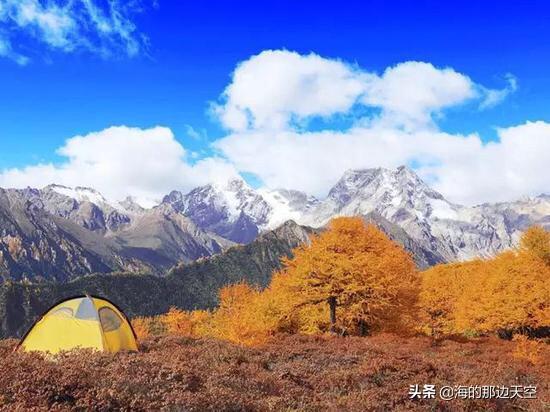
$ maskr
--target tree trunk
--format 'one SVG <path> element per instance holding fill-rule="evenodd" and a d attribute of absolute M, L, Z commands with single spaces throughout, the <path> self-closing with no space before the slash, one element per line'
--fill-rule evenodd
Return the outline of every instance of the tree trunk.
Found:
<path fill-rule="evenodd" d="M 332 296 L 328 298 L 328 302 L 330 310 L 330 332 L 332 333 L 336 333 L 336 311 L 337 301 L 335 296 Z"/>
<path fill-rule="evenodd" d="M 366 321 L 362 319 L 360 319 L 359 322 L 359 332 L 361 337 L 367 336 L 369 333 L 369 329 L 368 325 Z"/>

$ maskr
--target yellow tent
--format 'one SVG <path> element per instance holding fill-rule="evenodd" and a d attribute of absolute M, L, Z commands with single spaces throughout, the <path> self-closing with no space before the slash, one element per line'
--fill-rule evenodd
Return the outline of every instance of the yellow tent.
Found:
<path fill-rule="evenodd" d="M 111 302 L 102 298 L 87 296 L 80 296 L 62 301 L 46 312 L 30 329 L 19 344 L 18 349 L 25 351 L 42 351 L 54 354 L 61 351 L 79 348 L 89 348 L 109 352 L 116 352 L 120 350 L 137 350 L 136 336 L 126 316 Z"/>

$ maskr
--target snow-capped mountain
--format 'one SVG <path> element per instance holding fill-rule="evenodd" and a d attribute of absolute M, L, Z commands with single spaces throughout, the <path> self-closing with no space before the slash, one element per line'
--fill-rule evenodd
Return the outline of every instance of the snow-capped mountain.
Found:
<path fill-rule="evenodd" d="M 224 184 L 211 184 L 199 187 L 186 194 L 176 191 L 172 192 L 163 199 L 163 204 L 170 204 L 174 209 L 187 216 L 201 228 L 215 233 L 227 239 L 240 243 L 247 243 L 255 239 L 261 231 L 273 229 L 290 220 L 298 220 L 319 201 L 299 191 L 283 190 L 272 191 L 262 190 L 255 191 L 243 179 L 233 179 Z"/>
<path fill-rule="evenodd" d="M 41 278 L 70 279 L 75 276 L 96 272 L 107 272 L 119 270 L 161 273 L 180 262 L 189 262 L 218 253 L 232 246 L 232 242 L 200 228 L 189 218 L 170 207 L 160 205 L 151 209 L 143 209 L 132 197 L 120 202 L 109 201 L 96 190 L 88 188 L 72 188 L 56 185 L 50 185 L 42 189 L 0 189 L 0 278 Z"/>
<path fill-rule="evenodd" d="M 330 191 L 326 199 L 310 214 L 304 216 L 301 222 L 316 227 L 323 225 L 334 216 L 362 216 L 375 212 L 403 229 L 410 236 L 423 247 L 443 257 L 446 261 L 461 260 L 479 256 L 489 256 L 514 245 L 522 231 L 531 224 L 540 223 L 541 216 L 524 206 L 521 212 L 513 211 L 517 204 L 511 203 L 505 206 L 491 205 L 476 207 L 466 207 L 449 202 L 439 193 L 430 188 L 409 168 L 403 166 L 393 170 L 380 168 L 348 171 Z M 510 219 L 512 213 L 522 218 Z M 536 201 L 532 199 L 526 202 L 530 205 Z"/>
<path fill-rule="evenodd" d="M 174 191 L 164 199 L 164 203 L 170 203 L 179 211 L 189 217 L 200 227 L 237 242 L 245 243 L 251 240 L 260 232 L 274 228 L 288 220 L 312 227 L 322 227 L 334 216 L 365 216 L 374 213 L 390 223 L 399 227 L 422 248 L 447 261 L 462 260 L 480 256 L 490 256 L 504 249 L 514 246 L 523 230 L 533 224 L 550 225 L 550 196 L 543 195 L 514 202 L 467 207 L 450 202 L 420 179 L 410 168 L 403 166 L 393 170 L 378 168 L 347 171 L 332 188 L 325 199 L 320 200 L 301 192 L 290 190 L 255 190 L 241 180 L 233 180 L 224 185 L 209 185 L 197 188 L 186 194 Z"/>
<path fill-rule="evenodd" d="M 30 201 L 42 206 L 44 210 L 52 214 L 69 220 L 89 230 L 101 232 L 114 231 L 130 223 L 133 212 L 117 202 L 110 202 L 100 193 L 92 188 L 80 187 L 72 188 L 60 185 L 52 184 L 40 190 L 32 189 L 26 189 L 22 191 L 23 195 Z"/>
<path fill-rule="evenodd" d="M 109 200 L 94 189 L 53 185 L 40 189 L 3 189 L 4 204 L 0 214 L 0 271 L 18 272 L 22 277 L 28 272 L 60 273 L 67 278 L 72 273 L 117 270 L 151 270 L 159 273 L 177 262 L 187 262 L 224 251 L 235 243 L 250 243 L 261 233 L 274 229 L 291 220 L 300 225 L 321 228 L 336 216 L 361 216 L 379 227 L 413 254 L 418 265 L 424 267 L 438 263 L 493 255 L 516 244 L 522 232 L 531 225 L 537 224 L 550 228 L 550 195 L 542 195 L 509 202 L 468 207 L 450 202 L 424 182 L 408 167 L 400 167 L 394 170 L 381 168 L 350 170 L 333 186 L 323 200 L 298 191 L 282 189 L 276 190 L 254 189 L 241 179 L 198 187 L 187 193 L 173 191 L 154 207 L 144 208 L 136 199 L 129 197 L 120 202 Z M 67 261 L 67 268 L 59 268 L 62 261 Z"/>

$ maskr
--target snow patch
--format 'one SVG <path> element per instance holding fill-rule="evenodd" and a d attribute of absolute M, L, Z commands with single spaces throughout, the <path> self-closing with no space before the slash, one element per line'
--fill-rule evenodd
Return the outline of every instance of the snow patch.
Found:
<path fill-rule="evenodd" d="M 269 230 L 276 228 L 289 220 L 293 220 L 299 223 L 303 214 L 291 208 L 289 200 L 276 191 L 272 191 L 261 189 L 257 192 L 271 208 L 267 222 L 262 229 Z"/>
<path fill-rule="evenodd" d="M 458 215 L 455 209 L 447 202 L 443 200 L 437 199 L 430 199 L 429 203 L 431 207 L 432 211 L 431 212 L 431 216 L 438 219 L 442 219 L 457 220 Z"/>

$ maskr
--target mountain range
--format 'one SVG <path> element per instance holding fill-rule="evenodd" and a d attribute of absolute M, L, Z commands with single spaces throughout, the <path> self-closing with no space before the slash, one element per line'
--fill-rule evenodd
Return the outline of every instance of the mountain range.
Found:
<path fill-rule="evenodd" d="M 347 171 L 331 189 L 325 199 L 318 199 L 305 193 L 293 190 L 254 190 L 241 180 L 234 180 L 222 185 L 208 185 L 197 188 L 186 194 L 174 191 L 163 199 L 163 204 L 169 204 L 192 220 L 201 228 L 238 243 L 247 243 L 263 231 L 272 229 L 289 219 L 301 225 L 317 228 L 323 227 L 334 216 L 363 216 L 372 221 L 409 249 L 424 255 L 423 266 L 444 262 L 465 260 L 477 257 L 487 257 L 516 245 L 522 232 L 528 227 L 535 224 L 550 228 L 550 196 L 544 194 L 506 203 L 486 204 L 470 207 L 450 202 L 420 179 L 409 167 L 402 166 L 394 170 L 377 168 Z"/>
<path fill-rule="evenodd" d="M 122 201 L 110 201 L 94 189 L 81 187 L 71 188 L 59 185 L 51 185 L 41 189 L 0 189 L 0 277 L 4 279 L 53 280 L 64 282 L 86 274 L 119 271 L 162 274 L 175 265 L 218 254 L 238 244 L 249 244 L 261 234 L 275 229 L 290 220 L 304 227 L 323 228 L 334 216 L 361 216 L 374 223 L 410 251 L 420 268 L 438 263 L 490 256 L 516 244 L 523 230 L 534 224 L 550 227 L 550 196 L 542 195 L 505 203 L 465 206 L 450 202 L 420 179 L 410 168 L 402 166 L 394 170 L 380 168 L 348 170 L 330 190 L 325 198 L 319 199 L 299 191 L 283 189 L 276 190 L 254 189 L 241 179 L 198 187 L 187 193 L 172 191 L 151 208 L 145 208 L 130 196 Z"/>

